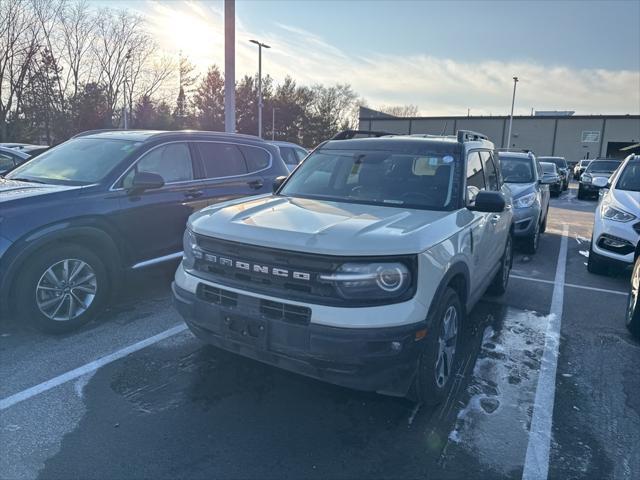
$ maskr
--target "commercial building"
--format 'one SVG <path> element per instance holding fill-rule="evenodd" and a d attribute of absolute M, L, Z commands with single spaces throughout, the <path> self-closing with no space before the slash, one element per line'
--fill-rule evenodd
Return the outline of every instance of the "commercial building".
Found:
<path fill-rule="evenodd" d="M 530 150 L 539 155 L 549 155 L 562 156 L 571 161 L 587 158 L 598 158 L 602 157 L 623 158 L 632 153 L 640 153 L 640 115 L 574 115 L 570 112 L 540 112 L 540 115 L 524 116 L 514 116 L 513 122 L 510 148 L 514 150 Z M 363 107 L 360 111 L 359 126 L 360 130 L 371 130 L 407 134 L 452 134 L 461 129 L 473 130 L 485 134 L 498 148 L 506 148 L 509 125 L 509 116 L 454 116 L 432 117 L 396 117 Z"/>

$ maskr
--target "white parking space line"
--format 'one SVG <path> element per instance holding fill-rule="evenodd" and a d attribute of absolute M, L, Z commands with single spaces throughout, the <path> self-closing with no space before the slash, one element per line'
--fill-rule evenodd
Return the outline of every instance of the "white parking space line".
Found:
<path fill-rule="evenodd" d="M 601 292 L 627 296 L 628 292 L 600 288 L 596 287 L 592 287 L 584 285 L 565 283 L 564 286 L 573 288 L 582 289 Z M 520 280 L 536 282 L 548 284 L 555 285 L 555 281 L 534 278 L 516 275 L 511 274 L 510 277 L 516 279 Z"/>
<path fill-rule="evenodd" d="M 558 258 L 548 325 L 536 391 L 528 443 L 525 460 L 522 480 L 546 480 L 548 476 L 551 433 L 555 396 L 556 376 L 564 295 L 564 284 L 566 267 L 567 251 L 568 225 L 564 224 Z"/>
<path fill-rule="evenodd" d="M 106 365 L 147 347 L 185 331 L 187 327 L 185 324 L 180 324 L 151 337 L 145 339 L 114 352 L 39 384 L 0 400 L 0 411 L 7 409 L 23 401 L 45 392 L 88 373 L 92 372 Z"/>

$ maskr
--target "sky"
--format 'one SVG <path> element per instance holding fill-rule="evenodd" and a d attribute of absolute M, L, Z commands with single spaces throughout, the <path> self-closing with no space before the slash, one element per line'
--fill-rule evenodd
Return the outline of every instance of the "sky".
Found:
<path fill-rule="evenodd" d="M 515 114 L 529 114 L 532 110 L 574 110 L 579 114 L 640 114 L 640 1 L 484 1 L 298 0 L 236 0 L 236 78 L 257 73 L 257 47 L 249 42 L 253 37 L 272 46 L 263 52 L 263 72 L 280 81 L 289 75 L 303 85 L 349 83 L 371 108 L 387 105 L 417 104 L 421 115 L 466 115 L 469 108 L 472 115 L 509 114 L 514 75 L 519 77 Z M 212 62 L 224 67 L 223 1 L 159 0 L 94 0 L 95 5 L 130 9 L 143 15 L 163 54 L 176 56 L 181 51 L 204 72 Z"/>

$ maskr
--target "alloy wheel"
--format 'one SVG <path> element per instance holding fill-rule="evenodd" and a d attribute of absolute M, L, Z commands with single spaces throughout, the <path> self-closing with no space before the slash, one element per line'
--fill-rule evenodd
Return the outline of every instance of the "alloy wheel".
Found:
<path fill-rule="evenodd" d="M 627 316 L 626 321 L 627 325 L 630 325 L 633 319 L 637 303 L 638 297 L 638 291 L 640 287 L 640 269 L 638 265 L 636 265 L 633 270 L 627 310 Z"/>
<path fill-rule="evenodd" d="M 444 315 L 438 341 L 438 354 L 435 366 L 435 375 L 436 383 L 441 389 L 446 384 L 453 370 L 458 333 L 458 311 L 453 305 L 448 307 Z"/>
<path fill-rule="evenodd" d="M 98 287 L 96 274 L 90 264 L 78 259 L 64 259 L 50 266 L 40 278 L 36 287 L 36 303 L 41 313 L 48 318 L 55 321 L 69 321 L 78 317 L 88 310 L 95 299 Z"/>

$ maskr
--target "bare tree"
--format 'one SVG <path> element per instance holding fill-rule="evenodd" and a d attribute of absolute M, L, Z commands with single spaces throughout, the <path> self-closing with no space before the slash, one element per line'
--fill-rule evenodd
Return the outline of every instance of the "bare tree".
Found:
<path fill-rule="evenodd" d="M 126 81 L 131 77 L 132 59 L 136 58 L 145 47 L 149 40 L 148 34 L 143 28 L 143 18 L 125 11 L 115 11 L 108 9 L 104 9 L 99 12 L 96 24 L 96 38 L 94 54 L 96 55 L 99 74 L 96 83 L 104 85 L 109 111 L 113 117 L 118 101 L 125 99 L 123 89 L 131 88 Z"/>
<path fill-rule="evenodd" d="M 24 90 L 28 83 L 29 78 L 28 74 L 33 65 L 36 55 L 40 49 L 39 38 L 40 31 L 39 24 L 28 0 L 0 0 L 0 140 L 5 140 L 7 136 L 7 118 L 13 108 L 19 108 Z"/>
<path fill-rule="evenodd" d="M 399 105 L 391 106 L 389 105 L 378 108 L 379 111 L 391 115 L 399 117 L 414 117 L 418 116 L 419 110 L 417 105 L 409 104 L 405 105 Z"/>

